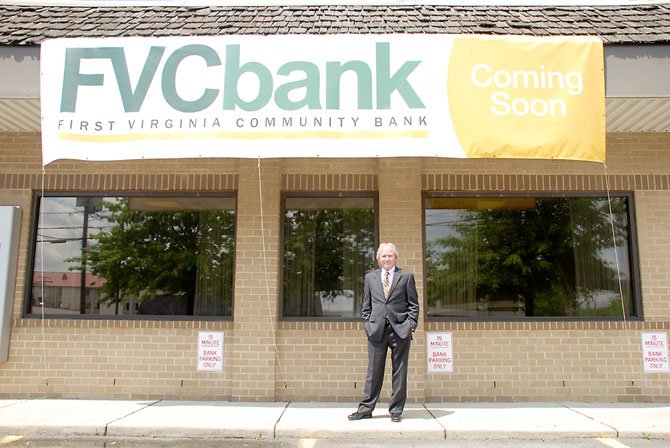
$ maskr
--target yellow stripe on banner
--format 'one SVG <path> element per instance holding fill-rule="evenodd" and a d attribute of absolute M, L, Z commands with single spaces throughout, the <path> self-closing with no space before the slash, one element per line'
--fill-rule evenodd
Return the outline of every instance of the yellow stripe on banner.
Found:
<path fill-rule="evenodd" d="M 58 135 L 58 140 L 63 141 L 91 143 L 115 143 L 148 140 L 199 140 L 210 139 L 253 140 L 276 139 L 350 139 L 354 138 L 363 139 L 398 138 L 428 138 L 428 130 L 410 130 L 406 131 L 295 131 L 239 132 L 225 131 L 190 133 L 186 132 L 169 133 L 165 132 L 135 134 L 93 135 L 71 133 L 62 133 Z"/>

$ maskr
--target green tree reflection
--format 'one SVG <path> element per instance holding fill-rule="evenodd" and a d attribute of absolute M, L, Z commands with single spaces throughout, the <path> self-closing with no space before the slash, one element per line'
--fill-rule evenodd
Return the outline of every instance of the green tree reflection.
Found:
<path fill-rule="evenodd" d="M 607 306 L 595 305 L 596 299 L 604 294 L 619 297 L 619 274 L 617 270 L 608 201 L 601 198 L 542 198 L 537 200 L 535 208 L 467 210 L 454 211 L 458 218 L 442 236 L 427 242 L 428 304 L 434 309 L 460 304 L 461 308 L 474 309 L 478 306 L 493 310 L 516 306 L 525 316 L 544 317 L 598 315 L 621 316 L 621 300 L 610 300 Z M 617 248 L 627 249 L 627 235 L 626 202 L 623 198 L 614 198 L 612 202 Z M 622 274 L 625 301 L 630 303 L 631 297 L 627 262 L 623 263 Z"/>
<path fill-rule="evenodd" d="M 94 243 L 85 249 L 86 264 L 90 272 L 107 280 L 102 287 L 107 304 L 122 303 L 130 299 L 155 302 L 150 308 L 150 314 L 198 314 L 196 308 L 196 297 L 206 297 L 216 294 L 218 302 L 225 302 L 229 308 L 232 297 L 232 271 L 234 248 L 234 212 L 217 210 L 179 211 L 159 211 L 153 212 L 130 209 L 128 198 L 120 198 L 115 201 L 105 201 L 101 217 L 110 225 L 92 236 Z M 211 314 L 204 309 L 204 314 Z"/>

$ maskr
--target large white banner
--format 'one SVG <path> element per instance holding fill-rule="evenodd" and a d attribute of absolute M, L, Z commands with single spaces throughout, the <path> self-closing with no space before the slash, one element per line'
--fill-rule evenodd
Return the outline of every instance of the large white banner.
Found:
<path fill-rule="evenodd" d="M 602 42 L 593 38 L 553 38 L 423 35 L 368 35 L 242 36 L 47 40 L 42 46 L 42 106 L 43 164 L 59 159 L 105 160 L 200 157 L 382 157 L 407 156 L 551 158 L 603 161 L 605 153 L 604 86 Z"/>

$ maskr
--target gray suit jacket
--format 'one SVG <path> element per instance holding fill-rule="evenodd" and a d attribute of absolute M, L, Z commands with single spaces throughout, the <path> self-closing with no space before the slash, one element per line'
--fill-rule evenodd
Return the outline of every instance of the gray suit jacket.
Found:
<path fill-rule="evenodd" d="M 387 318 L 395 333 L 402 339 L 409 338 L 418 325 L 419 311 L 418 295 L 413 274 L 396 267 L 393 277 L 393 281 L 390 288 L 388 301 L 384 296 L 381 275 L 381 269 L 377 269 L 365 275 L 364 291 L 362 302 L 362 315 L 367 336 L 372 341 L 378 342 L 383 338 L 385 323 Z"/>

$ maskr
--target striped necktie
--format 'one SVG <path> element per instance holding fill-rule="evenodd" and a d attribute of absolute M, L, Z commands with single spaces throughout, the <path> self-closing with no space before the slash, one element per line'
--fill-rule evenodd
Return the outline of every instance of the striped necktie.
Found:
<path fill-rule="evenodd" d="M 390 288 L 390 276 L 388 271 L 385 271 L 385 273 L 383 283 L 383 289 L 385 298 L 388 299 L 389 292 Z"/>

